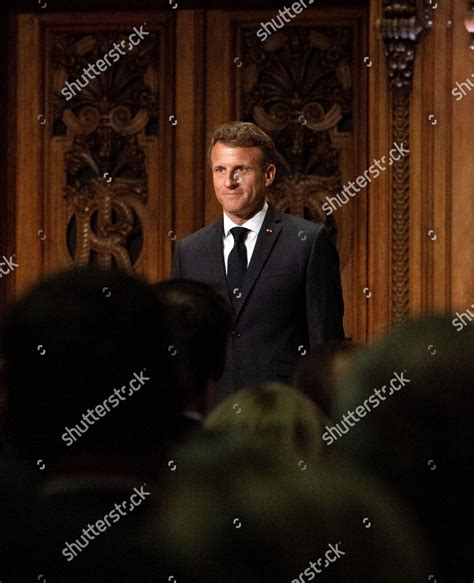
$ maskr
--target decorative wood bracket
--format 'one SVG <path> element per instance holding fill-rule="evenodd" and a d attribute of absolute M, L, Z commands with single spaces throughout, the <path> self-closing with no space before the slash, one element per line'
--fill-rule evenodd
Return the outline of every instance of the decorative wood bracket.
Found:
<path fill-rule="evenodd" d="M 383 0 L 382 18 L 377 22 L 378 33 L 384 42 L 388 68 L 388 78 L 391 95 L 392 129 L 392 142 L 403 144 L 408 150 L 410 146 L 409 120 L 410 116 L 410 96 L 412 87 L 416 45 L 424 27 L 432 27 L 431 10 L 437 7 L 432 4 L 433 0 Z M 392 236 L 391 249 L 392 253 L 391 302 L 391 320 L 393 324 L 401 323 L 407 319 L 409 314 L 409 182 L 410 154 L 393 163 L 392 188 Z"/>

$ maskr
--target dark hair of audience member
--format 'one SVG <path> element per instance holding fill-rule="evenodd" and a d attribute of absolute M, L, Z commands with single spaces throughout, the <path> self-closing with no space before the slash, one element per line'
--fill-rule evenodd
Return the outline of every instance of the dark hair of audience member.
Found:
<path fill-rule="evenodd" d="M 224 369 L 227 344 L 232 324 L 232 315 L 227 301 L 210 286 L 201 282 L 183 279 L 175 279 L 161 282 L 152 286 L 163 307 L 164 317 L 164 335 L 169 348 L 169 353 L 174 355 L 170 360 L 175 383 L 183 409 L 197 403 L 201 405 L 210 383 L 216 382 L 221 378 Z"/>
<path fill-rule="evenodd" d="M 159 545 L 166 564 L 165 572 L 173 573 L 178 581 L 216 583 L 299 583 L 316 578 L 322 582 L 389 583 L 426 580 L 429 569 L 423 543 L 403 506 L 377 483 L 358 475 L 354 468 L 299 467 L 298 460 L 279 455 L 278 449 L 259 444 L 257 437 L 250 441 L 237 430 L 216 434 L 203 434 L 181 452 L 173 455 L 181 471 L 170 474 L 164 487 L 164 507 L 157 519 L 160 536 Z M 318 557 L 322 557 L 321 574 L 311 573 L 310 560 L 317 564 Z M 330 544 L 339 551 L 339 557 L 329 554 L 330 562 L 324 558 Z"/>
<path fill-rule="evenodd" d="M 11 444 L 20 455 L 40 457 L 46 461 L 72 455 L 148 455 L 172 432 L 179 409 L 176 397 L 167 377 L 169 355 L 161 341 L 162 315 L 154 294 L 147 284 L 132 276 L 116 270 L 77 269 L 58 273 L 37 284 L 12 306 L 4 322 L 3 338 L 8 396 L 7 431 Z M 82 416 L 113 395 L 115 389 L 121 394 L 119 405 L 113 408 L 109 405 L 106 415 L 97 419 L 73 444 L 67 446 L 62 436 L 67 429 L 83 421 Z M 145 379 L 137 392 L 132 392 L 128 385 L 135 373 Z"/>
<path fill-rule="evenodd" d="M 321 436 L 323 428 L 327 421 L 313 403 L 296 389 L 277 382 L 268 382 L 253 387 L 240 390 L 218 405 L 207 417 L 204 426 L 206 430 L 223 431 L 228 428 L 247 432 L 259 442 L 264 442 L 282 452 L 286 452 L 297 463 L 301 460 L 303 465 L 310 464 L 316 461 L 324 447 Z"/>
<path fill-rule="evenodd" d="M 370 412 L 332 446 L 344 451 L 353 461 L 387 481 L 414 509 L 428 539 L 432 542 L 438 562 L 437 576 L 443 581 L 470 581 L 474 572 L 471 535 L 474 518 L 472 500 L 472 445 L 474 441 L 474 401 L 472 392 L 474 385 L 474 326 L 467 326 L 461 331 L 455 330 L 449 318 L 435 317 L 408 322 L 360 355 L 352 373 L 338 391 L 337 422 L 343 414 L 361 404 L 377 389 L 386 388 L 376 409 Z M 403 376 L 405 385 L 389 396 L 389 383 L 396 373 Z"/>

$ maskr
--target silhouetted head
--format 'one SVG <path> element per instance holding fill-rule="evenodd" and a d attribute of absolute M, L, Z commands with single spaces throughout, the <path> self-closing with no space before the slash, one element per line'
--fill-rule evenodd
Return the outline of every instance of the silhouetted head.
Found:
<path fill-rule="evenodd" d="M 321 436 L 326 420 L 314 404 L 300 392 L 281 383 L 269 382 L 250 388 L 243 389 L 235 393 L 217 406 L 206 419 L 205 428 L 212 431 L 223 431 L 227 428 L 244 432 L 252 436 L 259 442 L 263 442 L 290 456 L 296 464 L 302 459 L 303 465 L 312 463 L 317 460 L 324 445 Z"/>
<path fill-rule="evenodd" d="M 153 288 L 163 308 L 164 318 L 163 336 L 169 348 L 168 352 L 172 356 L 169 360 L 173 373 L 174 380 L 183 408 L 202 405 L 207 399 L 208 386 L 219 380 L 223 373 L 226 355 L 226 348 L 232 324 L 232 315 L 227 301 L 210 286 L 201 282 L 183 279 L 175 279 L 154 284 Z"/>
<path fill-rule="evenodd" d="M 160 549 L 168 563 L 164 572 L 173 574 L 177 581 L 216 583 L 298 583 L 315 579 L 322 582 L 347 581 L 359 583 L 394 583 L 425 580 L 428 572 L 423 547 L 414 527 L 398 502 L 378 484 L 360 476 L 353 468 L 302 468 L 285 456 L 280 456 L 278 448 L 260 444 L 257 438 L 250 442 L 237 430 L 217 434 L 204 434 L 181 453 L 173 454 L 179 471 L 170 473 L 163 490 L 164 509 L 155 522 L 161 534 Z"/>
<path fill-rule="evenodd" d="M 333 402 L 335 398 L 335 387 L 339 378 L 347 373 L 351 365 L 354 355 L 354 346 L 345 340 L 344 342 L 330 342 L 313 347 L 306 357 L 299 360 L 293 379 L 294 386 L 301 391 L 317 405 L 328 418 L 332 418 L 333 412 Z"/>
<path fill-rule="evenodd" d="M 37 284 L 11 308 L 6 318 L 3 332 L 8 400 L 7 429 L 12 442 L 23 454 L 49 459 L 82 453 L 90 455 L 144 453 L 152 450 L 172 428 L 178 407 L 172 388 L 167 380 L 168 354 L 161 343 L 162 313 L 154 294 L 147 284 L 122 272 L 84 269 L 61 272 Z M 70 428 L 78 425 L 84 430 L 84 434 Z"/>
<path fill-rule="evenodd" d="M 469 533 L 473 521 L 472 506 L 472 445 L 474 441 L 474 401 L 472 393 L 474 385 L 474 329 L 471 325 L 458 332 L 448 318 L 436 317 L 417 320 L 404 325 L 360 355 L 352 372 L 338 391 L 337 414 L 334 421 L 338 423 L 343 415 L 366 402 L 370 410 L 333 446 L 345 450 L 350 459 L 389 482 L 416 510 L 419 521 L 434 544 L 446 580 L 460 581 L 474 572 Z"/>

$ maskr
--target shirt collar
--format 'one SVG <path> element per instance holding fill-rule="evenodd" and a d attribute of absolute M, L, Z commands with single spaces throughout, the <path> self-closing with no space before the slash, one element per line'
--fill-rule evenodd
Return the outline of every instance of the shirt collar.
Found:
<path fill-rule="evenodd" d="M 261 210 L 258 212 L 251 218 L 241 225 L 238 225 L 231 220 L 224 211 L 223 216 L 224 237 L 228 237 L 230 234 L 230 229 L 241 226 L 246 228 L 258 234 L 262 226 L 266 213 L 268 209 L 268 204 L 266 200 Z"/>

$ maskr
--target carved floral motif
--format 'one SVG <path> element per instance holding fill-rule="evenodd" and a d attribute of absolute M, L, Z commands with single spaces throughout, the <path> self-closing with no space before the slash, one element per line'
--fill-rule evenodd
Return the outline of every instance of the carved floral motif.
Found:
<path fill-rule="evenodd" d="M 328 218 L 320 208 L 326 196 L 338 194 L 341 187 L 341 174 L 338 149 L 333 142 L 334 133 L 352 132 L 352 83 L 349 65 L 351 61 L 352 33 L 350 27 L 316 28 L 288 27 L 284 31 L 274 34 L 263 43 L 257 38 L 254 31 L 245 31 L 242 38 L 244 67 L 242 71 L 244 90 L 242 96 L 243 120 L 254 122 L 272 136 L 278 152 L 277 177 L 272 192 L 272 201 L 277 208 L 317 221 L 326 223 L 335 238 L 336 225 L 332 217 Z"/>

